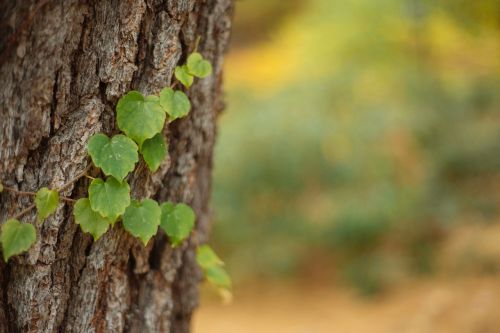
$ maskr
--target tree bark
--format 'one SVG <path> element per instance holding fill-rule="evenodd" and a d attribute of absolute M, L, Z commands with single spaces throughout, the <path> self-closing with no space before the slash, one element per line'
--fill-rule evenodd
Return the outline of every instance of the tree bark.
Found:
<path fill-rule="evenodd" d="M 151 174 L 141 161 L 129 180 L 134 198 L 151 197 L 160 201 L 186 202 L 193 207 L 197 215 L 196 231 L 183 246 L 173 249 L 161 232 L 146 247 L 125 232 L 119 223 L 95 243 L 88 234 L 83 234 L 73 220 L 71 206 L 64 201 L 42 225 L 37 224 L 34 210 L 22 219 L 37 227 L 37 241 L 27 254 L 11 258 L 8 264 L 0 262 L 0 332 L 188 332 L 192 313 L 197 304 L 197 284 L 202 276 L 194 263 L 194 246 L 206 240 L 210 215 L 208 203 L 211 189 L 211 167 L 217 115 L 223 107 L 221 96 L 221 78 L 223 54 L 227 47 L 233 7 L 232 0 L 103 0 L 99 1 L 55 0 L 0 1 L 0 183 L 26 191 L 35 191 L 41 187 L 57 188 L 83 171 L 90 162 L 86 152 L 87 139 L 96 132 L 116 134 L 115 107 L 118 99 L 129 90 L 138 90 L 145 94 L 157 93 L 172 82 L 174 66 L 185 61 L 187 54 L 193 51 L 197 37 L 202 37 L 198 50 L 213 63 L 214 74 L 196 82 L 188 92 L 192 105 L 191 115 L 167 126 L 163 133 L 169 142 L 169 157 L 155 174 Z M 0 196 L 0 224 L 34 202 L 32 198 L 4 192 Z M 88 180 L 83 178 L 62 192 L 66 197 L 79 198 L 87 195 Z"/>

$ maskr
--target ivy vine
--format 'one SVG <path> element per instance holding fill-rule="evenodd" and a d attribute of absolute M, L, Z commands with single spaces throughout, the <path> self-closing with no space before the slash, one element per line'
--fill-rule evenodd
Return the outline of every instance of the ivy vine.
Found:
<path fill-rule="evenodd" d="M 119 221 L 127 232 L 138 239 L 146 246 L 151 238 L 161 229 L 166 233 L 173 248 L 179 246 L 191 233 L 195 224 L 195 214 L 191 207 L 184 203 L 160 202 L 147 198 L 139 200 L 131 198 L 127 177 L 135 168 L 141 155 L 150 171 L 155 173 L 168 153 L 168 148 L 162 133 L 164 124 L 187 116 L 191 108 L 191 104 L 186 94 L 180 90 L 174 90 L 175 85 L 161 90 L 159 95 L 143 96 L 139 91 L 130 91 L 120 98 L 116 107 L 117 126 L 123 133 L 110 137 L 102 133 L 95 134 L 88 141 L 87 150 L 94 165 L 102 171 L 103 179 L 91 177 L 88 173 L 91 164 L 83 172 L 67 183 L 57 189 L 41 188 L 36 192 L 21 191 L 0 184 L 0 192 L 7 191 L 20 195 L 34 196 L 34 203 L 6 221 L 2 226 L 0 232 L 0 241 L 5 263 L 13 256 L 29 250 L 36 240 L 36 229 L 32 224 L 19 222 L 20 218 L 33 209 L 37 209 L 37 219 L 41 223 L 56 210 L 61 201 L 72 202 L 74 219 L 83 232 L 91 234 L 95 242 Z M 229 292 L 231 285 L 230 277 L 223 268 L 223 262 L 208 245 L 201 245 L 196 248 L 196 261 L 203 271 L 207 280 L 224 292 Z M 186 64 L 176 67 L 174 73 L 177 80 L 187 88 L 191 86 L 195 77 L 202 78 L 209 76 L 213 66 L 196 51 L 189 55 Z M 87 177 L 92 179 L 88 189 L 88 197 L 76 200 L 62 196 L 60 192 L 83 177 Z"/>

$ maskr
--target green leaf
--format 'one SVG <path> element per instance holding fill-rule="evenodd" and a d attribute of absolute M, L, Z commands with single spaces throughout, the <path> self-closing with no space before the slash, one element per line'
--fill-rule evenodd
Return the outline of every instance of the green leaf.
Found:
<path fill-rule="evenodd" d="M 197 52 L 193 52 L 188 58 L 187 61 L 187 65 L 188 73 L 197 77 L 202 78 L 209 76 L 212 72 L 212 67 L 209 61 L 205 60 L 201 54 Z"/>
<path fill-rule="evenodd" d="M 154 172 L 157 170 L 161 163 L 167 155 L 167 149 L 164 137 L 160 132 L 152 138 L 145 141 L 144 142 L 141 148 L 141 152 L 150 170 Z"/>
<path fill-rule="evenodd" d="M 98 178 L 93 180 L 90 185 L 88 191 L 91 208 L 103 216 L 115 221 L 119 215 L 123 214 L 130 203 L 130 188 L 127 182 L 121 182 L 112 177 L 108 177 L 105 182 L 101 179 Z"/>
<path fill-rule="evenodd" d="M 231 279 L 230 277 L 223 267 L 219 266 L 212 266 L 210 267 L 209 267 L 204 270 L 207 280 L 214 285 L 220 288 L 224 288 L 229 289 L 231 288 Z"/>
<path fill-rule="evenodd" d="M 196 253 L 196 260 L 199 266 L 203 268 L 204 269 L 215 266 L 220 266 L 224 265 L 224 263 L 216 254 L 209 245 L 202 245 L 197 248 Z"/>
<path fill-rule="evenodd" d="M 160 104 L 170 117 L 172 120 L 186 116 L 189 113 L 191 106 L 190 102 L 186 94 L 181 91 L 175 91 L 170 88 L 163 88 L 160 93 Z"/>
<path fill-rule="evenodd" d="M 163 129 L 166 115 L 159 103 L 159 98 L 155 96 L 149 96 L 145 98 L 142 94 L 136 91 L 131 91 L 119 99 L 117 106 L 117 119 L 118 127 L 129 137 L 135 141 L 141 146 L 145 140 L 153 137 Z"/>
<path fill-rule="evenodd" d="M 130 205 L 126 210 L 122 217 L 123 219 L 123 227 L 132 235 L 140 239 L 143 243 L 146 246 L 151 237 L 155 235 L 160 224 L 161 210 L 157 202 L 150 199 L 145 199 L 141 202 L 133 200 Z"/>
<path fill-rule="evenodd" d="M 226 297 L 231 298 L 231 294 L 229 290 L 231 287 L 231 278 L 222 266 L 225 264 L 223 262 L 208 245 L 202 245 L 197 248 L 196 253 L 196 260 L 198 264 L 202 269 L 208 281 L 219 288 L 221 295 L 225 295 Z"/>
<path fill-rule="evenodd" d="M 189 72 L 187 67 L 188 66 L 185 65 L 181 66 L 177 66 L 175 69 L 175 77 L 187 88 L 188 88 L 192 85 L 194 78 Z"/>
<path fill-rule="evenodd" d="M 183 203 L 180 203 L 174 206 L 172 202 L 167 202 L 161 205 L 161 209 L 162 213 L 160 226 L 170 238 L 173 247 L 178 245 L 190 235 L 195 223 L 195 215 L 191 207 Z"/>
<path fill-rule="evenodd" d="M 96 212 L 91 208 L 90 204 L 90 200 L 87 198 L 78 199 L 73 208 L 73 213 L 75 218 L 75 222 L 80 225 L 81 229 L 85 232 L 92 234 L 94 241 L 98 240 L 108 229 L 110 224 L 114 222 L 112 219 L 101 216 L 98 212 Z"/>
<path fill-rule="evenodd" d="M 34 226 L 30 224 L 21 224 L 18 220 L 14 219 L 9 219 L 3 225 L 1 231 L 0 237 L 0 241 L 2 245 L 3 257 L 6 263 L 10 257 L 21 253 L 28 250 L 36 240 L 36 231 Z"/>
<path fill-rule="evenodd" d="M 3 192 L 3 188 L 4 190 L 2 183 L 0 183 L 0 193 Z"/>
<path fill-rule="evenodd" d="M 138 160 L 137 145 L 129 138 L 120 134 L 114 136 L 110 139 L 104 134 L 100 133 L 91 137 L 88 143 L 88 151 L 94 164 L 101 169 L 106 175 L 110 175 L 119 180 L 121 180 L 125 178 L 129 172 L 133 171 Z"/>
<path fill-rule="evenodd" d="M 53 190 L 50 190 L 46 187 L 42 187 L 36 194 L 35 201 L 36 207 L 38 211 L 38 215 L 41 220 L 43 220 L 53 213 L 54 213 L 57 208 L 59 201 L 59 193 Z"/>

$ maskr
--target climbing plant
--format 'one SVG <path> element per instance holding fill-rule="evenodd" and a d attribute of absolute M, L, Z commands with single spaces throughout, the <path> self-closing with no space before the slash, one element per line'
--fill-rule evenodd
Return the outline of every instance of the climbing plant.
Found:
<path fill-rule="evenodd" d="M 151 238 L 161 229 L 166 233 L 172 247 L 179 246 L 191 233 L 195 224 L 195 214 L 191 207 L 184 203 L 164 202 L 160 203 L 148 198 L 139 199 L 131 198 L 127 177 L 135 168 L 141 155 L 150 171 L 155 173 L 169 152 L 162 132 L 165 124 L 188 115 L 191 105 L 188 97 L 182 90 L 174 90 L 175 85 L 161 89 L 158 95 L 143 96 L 139 91 L 130 91 L 120 98 L 116 107 L 117 126 L 123 132 L 110 137 L 102 133 L 94 134 L 88 141 L 87 150 L 94 166 L 101 170 L 103 178 L 94 178 L 88 174 L 92 163 L 83 172 L 67 183 L 57 189 L 41 188 L 36 192 L 21 191 L 0 184 L 0 192 L 9 191 L 16 194 L 34 196 L 34 204 L 23 210 L 3 223 L 0 232 L 0 241 L 4 260 L 27 251 L 36 241 L 36 228 L 31 224 L 18 221 L 24 215 L 36 207 L 39 224 L 45 219 L 56 211 L 61 200 L 73 205 L 73 217 L 84 233 L 90 233 L 96 242 L 119 221 L 127 232 L 138 239 L 146 246 Z M 207 280 L 223 291 L 229 291 L 231 286 L 230 278 L 222 267 L 223 263 L 208 245 L 197 246 L 197 262 L 205 274 Z M 211 74 L 213 66 L 196 51 L 188 56 L 187 63 L 175 68 L 175 78 L 188 89 L 196 78 L 204 78 Z M 84 176 L 92 179 L 88 189 L 88 197 L 76 199 L 61 196 L 60 192 Z"/>

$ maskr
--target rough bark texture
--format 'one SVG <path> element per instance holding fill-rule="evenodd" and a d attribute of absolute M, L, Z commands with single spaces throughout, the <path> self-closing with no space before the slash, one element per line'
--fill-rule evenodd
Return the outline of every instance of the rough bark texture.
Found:
<path fill-rule="evenodd" d="M 172 249 L 161 232 L 145 248 L 118 225 L 95 243 L 89 235 L 81 232 L 73 220 L 71 207 L 65 203 L 41 225 L 37 225 L 37 242 L 27 254 L 12 258 L 8 264 L 0 263 L 0 332 L 188 332 L 192 313 L 197 304 L 197 284 L 201 276 L 194 262 L 194 245 L 205 240 L 208 227 L 212 153 L 216 129 L 215 120 L 223 105 L 221 99 L 221 71 L 222 57 L 228 42 L 233 0 L 112 0 L 88 1 L 64 0 L 53 1 L 41 0 L 22 1 L 0 0 L 0 182 L 30 192 L 44 186 L 57 188 L 80 173 L 89 163 L 85 148 L 88 138 L 95 132 L 116 133 L 114 113 L 116 102 L 127 91 L 135 89 L 145 94 L 155 93 L 171 83 L 174 68 L 193 50 L 197 35 L 202 36 L 199 49 L 214 65 L 214 75 L 195 83 L 188 92 L 193 106 L 189 117 L 172 123 L 164 132 L 169 141 L 170 158 L 163 163 L 159 171 L 151 176 L 143 161 L 129 179 L 133 197 L 188 202 L 197 212 L 197 228 L 191 239 L 180 248 Z M 33 199 L 5 192 L 0 195 L 0 223 L 32 203 Z M 75 199 L 86 195 L 88 180 L 82 179 L 62 193 Z M 35 225 L 35 211 L 22 219 Z"/>

